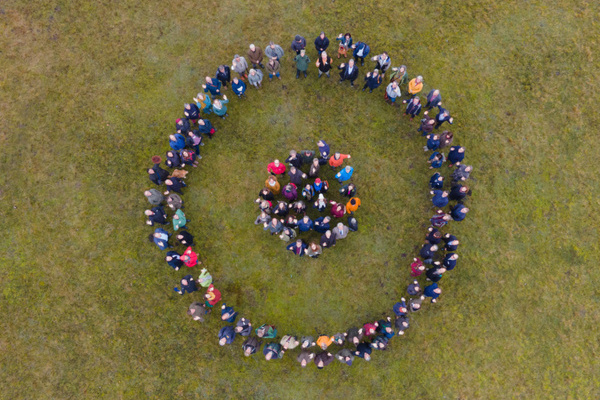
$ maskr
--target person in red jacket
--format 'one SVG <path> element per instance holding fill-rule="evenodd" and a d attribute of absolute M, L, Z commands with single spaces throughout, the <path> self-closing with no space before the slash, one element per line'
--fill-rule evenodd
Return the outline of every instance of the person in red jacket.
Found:
<path fill-rule="evenodd" d="M 334 201 L 330 201 L 331 206 L 332 205 L 331 209 L 331 213 L 334 218 L 342 218 L 346 212 L 346 207 L 342 204 L 338 203 Z"/>
<path fill-rule="evenodd" d="M 206 300 L 206 303 L 205 303 L 207 307 L 212 307 L 218 303 L 221 299 L 221 292 L 215 288 L 213 284 L 209 284 L 206 294 L 204 296 Z"/>
<path fill-rule="evenodd" d="M 188 247 L 180 258 L 181 262 L 182 260 L 186 266 L 191 268 L 198 264 L 198 254 L 193 251 L 191 246 L 189 247 Z"/>
<path fill-rule="evenodd" d="M 329 161 L 329 165 L 334 169 L 341 166 L 342 165 L 344 160 L 346 159 L 350 159 L 352 157 L 348 154 L 342 154 L 338 152 L 335 153 L 330 157 Z"/>
<path fill-rule="evenodd" d="M 283 176 L 285 174 L 286 168 L 285 164 L 281 163 L 278 159 L 275 159 L 272 163 L 268 164 L 267 171 L 274 175 L 278 175 L 278 174 Z"/>

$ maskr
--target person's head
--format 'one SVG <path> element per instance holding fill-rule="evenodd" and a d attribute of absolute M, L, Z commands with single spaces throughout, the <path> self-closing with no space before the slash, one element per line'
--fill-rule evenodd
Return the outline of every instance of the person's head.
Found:
<path fill-rule="evenodd" d="M 330 222 L 331 220 L 332 219 L 328 216 L 326 216 L 323 220 L 323 224 L 326 224 Z"/>
<path fill-rule="evenodd" d="M 347 39 L 351 38 L 351 34 L 349 33 L 347 33 L 343 36 Z"/>
<path fill-rule="evenodd" d="M 173 257 L 168 255 L 168 256 L 165 257 L 165 259 L 168 263 L 169 262 L 173 259 Z"/>
<path fill-rule="evenodd" d="M 400 74 L 401 73 L 404 73 L 406 70 L 406 66 L 402 65 L 399 69 Z"/>
<path fill-rule="evenodd" d="M 318 247 L 316 243 L 312 242 L 310 245 L 311 249 L 314 251 L 316 251 Z"/>
<path fill-rule="evenodd" d="M 295 174 L 296 172 L 296 168 L 293 166 L 290 167 L 290 172 L 291 174 Z"/>
<path fill-rule="evenodd" d="M 171 179 L 167 179 L 166 181 L 165 179 L 165 184 L 168 186 L 173 185 L 173 181 Z"/>
<path fill-rule="evenodd" d="M 472 166 L 466 166 L 464 170 L 467 172 L 471 172 L 472 170 Z"/>
<path fill-rule="evenodd" d="M 249 72 L 249 74 L 253 76 L 256 75 L 256 70 L 254 69 L 250 69 Z"/>
<path fill-rule="evenodd" d="M 292 158 L 296 157 L 297 155 L 297 154 L 296 150 L 290 150 L 290 152 L 289 153 Z"/>
<path fill-rule="evenodd" d="M 422 83 L 423 81 L 423 77 L 419 75 L 416 79 L 417 83 Z"/>
<path fill-rule="evenodd" d="M 239 79 L 236 77 L 233 78 L 233 83 L 238 84 L 239 83 Z"/>
<path fill-rule="evenodd" d="M 306 53 L 305 49 L 303 49 L 300 51 L 300 55 L 303 56 L 305 56 L 305 51 Z"/>
<path fill-rule="evenodd" d="M 184 278 L 184 279 L 181 280 L 181 284 L 185 286 L 186 285 L 188 285 L 188 280 Z"/>
<path fill-rule="evenodd" d="M 309 190 L 313 187 L 309 184 L 307 184 L 305 187 L 305 189 Z"/>
<path fill-rule="evenodd" d="M 241 61 L 240 58 L 240 57 L 237 53 L 234 57 L 235 61 L 237 62 Z"/>
<path fill-rule="evenodd" d="M 452 240 L 454 241 L 450 241 L 448 244 L 448 245 L 453 246 L 457 246 L 459 245 L 459 241 L 457 240 Z"/>
<path fill-rule="evenodd" d="M 302 240 L 300 239 L 299 238 L 296 242 L 296 246 L 299 247 L 303 246 L 302 245 Z M 309 217 L 305 217 L 306 219 Z"/>
<path fill-rule="evenodd" d="M 275 218 L 274 217 L 271 221 L 271 225 L 274 227 L 277 226 L 278 220 Z"/>
<path fill-rule="evenodd" d="M 276 178 L 272 175 L 271 174 L 268 178 L 269 183 L 271 183 L 271 184 L 275 182 L 276 180 Z"/>
<path fill-rule="evenodd" d="M 399 86 L 398 85 L 396 81 L 395 81 L 393 82 L 392 83 L 392 88 L 395 89 Z"/>
<path fill-rule="evenodd" d="M 378 76 L 379 72 L 378 68 L 377 70 L 376 68 L 373 72 L 373 76 L 375 77 Z"/>
<path fill-rule="evenodd" d="M 222 105 L 221 101 L 217 99 L 215 99 L 213 103 L 217 108 L 220 108 Z M 237 79 L 236 77 L 235 79 Z"/>
<path fill-rule="evenodd" d="M 414 104 L 418 104 L 420 102 L 420 98 L 418 97 L 414 97 L 412 101 Z"/>
<path fill-rule="evenodd" d="M 317 364 L 318 369 L 319 368 L 323 368 L 324 366 L 324 364 L 322 360 L 319 360 Z"/>
<path fill-rule="evenodd" d="M 308 217 L 310 216 L 306 215 L 303 217 L 303 221 L 306 222 L 308 222 L 310 218 Z M 302 241 L 298 240 L 297 243 Z"/>
<path fill-rule="evenodd" d="M 307 360 L 306 359 L 302 359 L 300 363 L 302 367 L 306 367 L 307 363 Z"/>
<path fill-rule="evenodd" d="M 220 72 L 224 73 L 225 71 L 225 66 L 223 65 L 219 65 L 218 69 L 219 69 Z"/>
<path fill-rule="evenodd" d="M 219 345 L 224 346 L 226 343 L 226 338 L 224 337 L 219 340 Z"/>
<path fill-rule="evenodd" d="M 274 42 L 270 41 L 269 43 L 269 47 L 273 49 L 275 48 L 275 46 Z M 276 58 L 275 56 L 274 58 Z"/>
<path fill-rule="evenodd" d="M 451 255 L 450 258 L 452 260 L 457 260 L 459 256 L 457 256 L 459 255 L 455 253 Z"/>
<path fill-rule="evenodd" d="M 348 63 L 349 67 L 353 67 L 354 65 L 354 59 L 350 59 Z"/>
<path fill-rule="evenodd" d="M 197 121 L 199 125 L 205 125 L 205 123 L 203 119 L 200 119 Z"/>
<path fill-rule="evenodd" d="M 247 346 L 244 350 L 244 354 L 246 357 L 250 356 L 252 352 L 252 348 L 249 346 Z"/>
<path fill-rule="evenodd" d="M 437 273 L 440 274 L 442 274 L 446 272 L 447 271 L 445 267 L 441 267 L 437 269 Z"/>
<path fill-rule="evenodd" d="M 468 211 L 470 210 L 466 207 L 464 207 L 460 210 L 464 213 L 470 212 Z"/>
<path fill-rule="evenodd" d="M 444 191 L 442 193 L 442 197 L 448 197 L 448 192 Z"/>
<path fill-rule="evenodd" d="M 370 361 L 371 357 L 370 354 L 365 353 L 364 356 L 364 358 L 366 361 Z"/>
<path fill-rule="evenodd" d="M 436 91 L 435 89 L 432 96 L 435 97 L 439 96 L 440 92 L 440 91 L 436 89 Z"/>
<path fill-rule="evenodd" d="M 339 222 L 337 225 L 338 230 L 341 230 L 339 231 L 343 230 L 344 226 L 343 223 Z"/>
<path fill-rule="evenodd" d="M 459 153 L 464 153 L 464 148 L 462 147 L 461 146 L 458 150 Z"/>
<path fill-rule="evenodd" d="M 434 244 L 434 246 L 433 244 L 430 248 L 430 250 L 435 252 L 436 251 L 438 250 L 438 246 Z"/>
<path fill-rule="evenodd" d="M 323 201 L 325 200 L 324 196 L 321 192 L 318 197 L 318 200 Z"/>
<path fill-rule="evenodd" d="M 144 195 L 147 197 L 151 196 L 152 194 L 149 190 L 145 190 L 147 191 L 144 191 Z"/>
<path fill-rule="evenodd" d="M 356 201 L 353 197 L 350 201 L 350 204 L 354 206 L 355 204 L 356 206 Z"/>
<path fill-rule="evenodd" d="M 328 56 L 326 52 L 327 51 L 323 51 L 321 54 L 321 58 L 324 60 L 327 60 Z"/>
<path fill-rule="evenodd" d="M 148 174 L 152 175 L 156 173 L 155 172 L 152 168 L 150 168 L 147 170 Z"/>
<path fill-rule="evenodd" d="M 323 39 L 325 38 L 325 33 L 322 31 L 320 34 L 320 38 Z"/>
<path fill-rule="evenodd" d="M 319 165 L 319 160 L 316 158 L 314 158 L 312 163 L 316 166 Z"/>
<path fill-rule="evenodd" d="M 170 136 L 169 134 L 169 138 L 171 141 L 175 141 L 178 139 L 174 136 L 176 135 L 171 134 Z"/>
<path fill-rule="evenodd" d="M 332 237 L 331 236 L 331 232 L 332 231 L 328 230 L 325 232 L 325 236 L 328 238 Z"/>
<path fill-rule="evenodd" d="M 274 165 L 277 166 L 279 166 L 280 162 L 278 159 L 275 159 L 274 161 Z"/>
<path fill-rule="evenodd" d="M 210 76 L 206 76 L 205 79 L 206 82 L 210 84 L 212 83 L 212 78 Z"/>
<path fill-rule="evenodd" d="M 437 231 L 433 233 L 433 237 L 436 239 L 441 239 L 442 235 L 441 232 Z"/>
<path fill-rule="evenodd" d="M 145 212 L 144 212 L 146 216 L 148 216 L 155 215 L 153 214 L 155 213 L 150 210 L 145 210 Z"/>
<path fill-rule="evenodd" d="M 442 291 L 441 288 L 437 287 L 439 288 L 436 288 L 432 291 L 437 294 L 441 294 Z"/>
<path fill-rule="evenodd" d="M 345 168 L 346 172 L 350 173 L 350 172 L 352 168 L 350 166 L 346 166 Z"/>
<path fill-rule="evenodd" d="M 388 54 L 385 50 L 382 54 L 383 59 L 384 58 L 387 58 L 388 56 Z"/>
<path fill-rule="evenodd" d="M 297 42 L 301 42 L 302 41 L 302 37 L 300 35 L 296 35 L 295 37 L 295 41 Z"/>
<path fill-rule="evenodd" d="M 250 44 L 249 46 L 250 50 L 254 52 L 256 48 L 254 44 Z"/>

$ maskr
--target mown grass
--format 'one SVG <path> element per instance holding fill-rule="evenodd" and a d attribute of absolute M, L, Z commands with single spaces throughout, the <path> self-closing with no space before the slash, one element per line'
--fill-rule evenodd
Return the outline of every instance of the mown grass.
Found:
<path fill-rule="evenodd" d="M 401 397 L 418 398 L 598 398 L 598 277 L 598 180 L 593 162 L 598 147 L 594 129 L 600 122 L 596 111 L 598 26 L 598 5 L 564 0 L 551 2 L 417 2 L 401 5 L 387 2 L 250 4 L 231 1 L 196 3 L 7 2 L 1 6 L 0 69 L 1 218 L 3 222 L 1 283 L 0 392 L 5 398 L 316 398 Z M 149 231 L 143 222 L 145 173 L 151 155 L 166 151 L 166 137 L 185 103 L 199 90 L 201 78 L 254 42 L 262 46 L 272 38 L 286 49 L 297 32 L 312 40 L 323 29 L 330 35 L 349 30 L 357 40 L 367 39 L 374 51 L 388 50 L 394 63 L 408 65 L 410 75 L 423 74 L 427 88 L 439 87 L 457 122 L 453 128 L 476 170 L 471 214 L 453 229 L 462 241 L 460 266 L 442 280 L 442 301 L 412 318 L 410 331 L 370 363 L 356 362 L 350 369 L 336 363 L 321 371 L 298 368 L 292 351 L 277 362 L 242 358 L 238 344 L 223 349 L 216 345 L 217 317 L 201 326 L 188 321 L 185 311 L 192 298 L 175 296 L 171 288 L 181 275 L 170 270 L 145 238 Z M 285 333 L 334 332 L 386 313 L 407 284 L 408 260 L 421 241 L 429 207 L 424 184 L 429 175 L 415 127 L 382 102 L 382 89 L 370 95 L 310 76 L 305 82 L 293 79 L 288 50 L 283 67 L 283 81 L 268 83 L 262 93 L 249 92 L 247 101 L 232 100 L 228 121 L 217 121 L 218 136 L 202 148 L 204 158 L 190 178 L 186 201 L 201 256 L 223 289 L 227 303 L 238 306 L 254 323 L 273 322 Z M 252 201 L 265 178 L 264 170 L 269 159 L 313 144 L 322 136 L 334 147 L 350 153 L 364 206 L 359 210 L 360 231 L 317 260 L 299 259 L 285 255 L 281 243 L 255 227 Z"/>

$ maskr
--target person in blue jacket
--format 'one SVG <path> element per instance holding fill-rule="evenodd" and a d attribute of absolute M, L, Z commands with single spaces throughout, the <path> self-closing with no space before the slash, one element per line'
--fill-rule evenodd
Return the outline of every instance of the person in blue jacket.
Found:
<path fill-rule="evenodd" d="M 430 157 L 428 162 L 431 164 L 430 169 L 433 168 L 441 168 L 445 160 L 445 158 L 444 154 L 436 151 Z"/>
<path fill-rule="evenodd" d="M 436 129 L 438 129 L 444 122 L 448 122 L 449 124 L 453 124 L 453 119 L 450 115 L 449 111 L 441 107 L 441 105 L 438 105 L 438 109 L 439 111 L 435 118 L 436 123 L 434 127 Z"/>
<path fill-rule="evenodd" d="M 424 148 L 425 152 L 429 150 L 434 151 L 438 149 L 440 144 L 439 136 L 434 134 L 431 134 L 427 135 L 427 140 L 426 145 Z"/>
<path fill-rule="evenodd" d="M 424 244 L 420 251 L 420 256 L 425 264 L 431 264 L 438 248 L 438 246 L 433 244 L 427 243 L 425 244 Z"/>
<path fill-rule="evenodd" d="M 188 293 L 192 293 L 198 290 L 196 284 L 192 275 L 186 275 L 185 277 L 181 279 L 180 284 L 181 284 L 181 288 L 175 287 L 174 290 L 177 294 L 183 295 L 187 292 Z"/>
<path fill-rule="evenodd" d="M 236 335 L 235 331 L 233 326 L 229 325 L 227 325 L 220 329 L 218 334 L 219 340 L 219 345 L 224 346 L 225 344 L 229 344 L 233 343 Z"/>
<path fill-rule="evenodd" d="M 365 57 L 367 57 L 370 52 L 370 48 L 366 43 L 359 41 L 357 42 L 351 46 L 354 50 L 353 51 L 353 55 L 355 62 L 361 61 L 361 66 L 364 66 L 364 61 Z"/>
<path fill-rule="evenodd" d="M 424 296 L 432 298 L 431 302 L 434 303 L 436 302 L 441 293 L 441 288 L 436 284 L 438 283 L 432 283 L 432 284 L 424 288 Z"/>
<path fill-rule="evenodd" d="M 330 147 L 325 141 L 321 140 L 320 139 L 317 143 L 319 151 L 319 154 L 321 159 L 325 159 L 325 163 L 327 163 L 327 160 L 330 154 Z M 320 159 L 319 161 L 320 165 L 324 165 L 321 161 Z"/>
<path fill-rule="evenodd" d="M 305 253 L 308 247 L 306 243 L 303 240 L 300 239 L 296 240 L 297 241 L 286 246 L 286 249 L 293 252 L 297 255 L 302 257 Z"/>
<path fill-rule="evenodd" d="M 308 215 L 305 215 L 302 219 L 298 221 L 298 228 L 300 232 L 305 232 L 311 230 L 313 227 L 313 222 Z"/>
<path fill-rule="evenodd" d="M 329 223 L 331 219 L 329 216 L 325 216 L 327 217 L 320 217 L 315 220 L 313 224 L 313 230 L 314 230 L 319 233 L 323 234 L 328 230 L 330 230 L 330 226 Z"/>
<path fill-rule="evenodd" d="M 352 87 L 354 87 L 354 82 L 357 78 L 359 73 L 358 67 L 355 64 L 354 60 L 350 59 L 348 63 L 343 63 L 337 68 L 342 71 L 339 73 L 340 77 L 339 84 L 345 80 L 349 80 Z"/>
<path fill-rule="evenodd" d="M 234 93 L 240 98 L 245 97 L 246 88 L 246 84 L 241 80 L 240 80 L 236 77 L 234 77 L 231 85 L 233 93 Z"/>
<path fill-rule="evenodd" d="M 372 91 L 380 86 L 382 82 L 382 77 L 379 73 L 377 69 L 372 72 L 368 72 L 365 77 L 365 83 L 362 90 L 365 91 L 368 87 L 369 89 L 369 93 L 372 93 Z"/>
<path fill-rule="evenodd" d="M 350 166 L 346 166 L 346 167 L 336 174 L 335 177 L 338 181 L 340 183 L 341 183 L 348 180 L 352 177 L 354 169 Z"/>
<path fill-rule="evenodd" d="M 464 220 L 465 217 L 469 210 L 468 208 L 461 204 L 457 204 L 456 206 L 452 208 L 450 215 L 454 221 L 460 221 Z"/>
<path fill-rule="evenodd" d="M 292 41 L 291 48 L 298 56 L 300 53 L 300 51 L 306 48 L 306 39 L 300 35 L 295 35 L 294 41 Z"/>
<path fill-rule="evenodd" d="M 324 32 L 321 32 L 319 36 L 315 39 L 314 44 L 317 51 L 319 55 L 328 48 L 330 42 L 329 41 Z"/>
<path fill-rule="evenodd" d="M 221 308 L 221 319 L 229 323 L 234 323 L 239 313 L 235 311 L 233 307 L 229 307 L 224 302 Z"/>
<path fill-rule="evenodd" d="M 393 309 L 395 315 L 399 317 L 407 315 L 408 311 L 406 302 L 405 298 L 401 298 L 401 301 L 394 304 Z"/>
<path fill-rule="evenodd" d="M 452 146 L 449 151 L 448 155 L 449 167 L 451 167 L 455 165 L 459 166 L 460 164 L 464 159 L 465 155 L 465 148 L 460 146 Z"/>
<path fill-rule="evenodd" d="M 403 103 L 407 104 L 407 106 L 404 115 L 410 115 L 411 119 L 420 114 L 422 107 L 422 105 L 418 96 L 416 96 L 409 100 L 404 100 Z"/>
<path fill-rule="evenodd" d="M 196 104 L 192 103 L 188 104 L 184 104 L 184 116 L 189 120 L 193 122 L 199 118 L 199 114 L 200 112 L 199 108 Z"/>
<path fill-rule="evenodd" d="M 460 243 L 456 236 L 449 233 L 448 233 L 444 235 L 442 239 L 444 240 L 445 244 L 444 250 L 447 251 L 456 251 Z"/>
<path fill-rule="evenodd" d="M 339 45 L 338 53 L 337 58 L 341 58 L 342 54 L 346 59 L 348 49 L 351 48 L 353 41 L 351 34 L 349 33 L 344 34 L 340 33 L 335 40 L 340 42 Z"/>
<path fill-rule="evenodd" d="M 172 247 L 174 247 L 169 244 L 169 239 L 171 235 L 165 230 L 161 228 L 156 228 L 156 229 L 153 235 L 152 233 L 149 238 L 153 240 L 151 241 L 156 244 L 159 248 L 161 250 L 165 250 Z"/>
<path fill-rule="evenodd" d="M 201 119 L 199 120 L 198 121 L 198 128 L 196 132 L 201 135 L 203 134 L 207 134 L 211 140 L 216 130 L 217 129 L 213 127 L 211 123 L 208 119 Z"/>
<path fill-rule="evenodd" d="M 184 265 L 183 261 L 181 261 L 179 252 L 174 251 L 168 251 L 165 260 L 168 264 L 170 266 L 176 271 L 177 271 Z"/>
<path fill-rule="evenodd" d="M 208 76 L 205 79 L 206 83 L 202 85 L 202 89 L 203 88 L 205 93 L 210 92 L 210 94 L 214 97 L 220 95 L 221 93 L 220 88 L 221 90 L 221 82 L 216 78 L 212 78 Z"/>
<path fill-rule="evenodd" d="M 169 136 L 169 144 L 173 151 L 179 151 L 185 148 L 185 137 L 182 135 L 178 133 Z"/>
<path fill-rule="evenodd" d="M 433 195 L 432 200 L 433 206 L 440 208 L 442 208 L 446 206 L 449 202 L 448 194 L 446 191 L 438 190 L 434 190 L 430 192 Z"/>
<path fill-rule="evenodd" d="M 447 253 L 444 258 L 442 263 L 446 269 L 448 271 L 449 271 L 455 268 L 457 263 L 458 255 L 459 254 L 453 253 Z"/>
<path fill-rule="evenodd" d="M 376 331 L 384 336 L 389 339 L 396 335 L 392 327 L 391 317 L 387 317 L 386 319 L 382 319 L 377 322 L 377 327 Z"/>
<path fill-rule="evenodd" d="M 263 353 L 265 356 L 265 360 L 279 359 L 283 357 L 284 351 L 282 347 L 279 343 L 273 343 L 273 342 L 265 345 L 263 349 Z"/>
<path fill-rule="evenodd" d="M 438 172 L 436 172 L 430 179 L 430 188 L 435 189 L 442 189 L 443 187 L 444 181 L 444 177 Z"/>

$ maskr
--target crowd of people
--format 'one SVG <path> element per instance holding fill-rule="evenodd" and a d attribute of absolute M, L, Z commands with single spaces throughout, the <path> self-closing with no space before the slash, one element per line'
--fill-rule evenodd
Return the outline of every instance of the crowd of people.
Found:
<path fill-rule="evenodd" d="M 271 235 L 277 235 L 287 244 L 286 248 L 296 255 L 316 258 L 322 254 L 324 248 L 333 248 L 337 241 L 346 238 L 349 231 L 356 231 L 359 226 L 354 214 L 362 202 L 356 195 L 356 185 L 350 181 L 354 171 L 352 166 L 343 166 L 344 160 L 351 159 L 350 155 L 337 152 L 331 153 L 330 147 L 323 139 L 317 142 L 318 151 L 304 150 L 299 153 L 295 150 L 291 150 L 284 164 L 277 159 L 267 165 L 268 177 L 256 200 L 260 213 L 255 221 L 255 225 L 262 225 L 265 231 L 269 231 Z M 339 190 L 340 195 L 348 199 L 344 201 L 334 201 L 325 197 L 329 191 L 329 182 L 324 177 L 322 168 L 336 173 L 335 177 L 342 186 Z M 307 242 L 297 235 L 305 232 L 316 232 L 321 236 L 318 241 Z M 313 219 L 308 215 L 308 211 L 316 208 L 318 215 L 326 214 Z M 287 176 L 290 181 L 283 186 L 281 181 Z M 340 221 L 347 214 L 347 225 Z"/>
<path fill-rule="evenodd" d="M 472 191 L 467 186 L 473 167 L 464 164 L 465 148 L 454 144 L 454 134 L 448 130 L 438 131 L 444 123 L 453 124 L 453 119 L 448 110 L 443 108 L 440 90 L 434 89 L 427 94 L 425 108 L 418 130 L 426 140 L 424 150 L 431 153 L 428 159 L 429 168 L 435 170 L 429 181 L 429 189 L 434 212 L 421 249 L 410 265 L 411 282 L 391 310 L 394 316 L 368 322 L 333 335 L 301 336 L 286 334 L 279 339 L 277 327 L 268 323 L 254 328 L 251 322 L 225 303 L 220 304 L 221 320 L 228 323 L 218 331 L 218 343 L 223 346 L 234 343 L 238 335 L 244 338 L 241 348 L 245 357 L 256 353 L 261 349 L 266 360 L 281 359 L 286 351 L 299 348 L 297 360 L 303 368 L 312 362 L 321 370 L 335 359 L 350 366 L 356 357 L 369 361 L 373 350 L 385 350 L 393 337 L 404 334 L 409 327 L 410 315 L 419 311 L 427 298 L 434 304 L 442 292 L 439 283 L 443 276 L 457 266 L 459 241 L 455 235 L 443 231 L 450 221 L 463 221 L 469 211 L 465 204 Z M 200 150 L 206 137 L 212 139 L 217 131 L 207 117 L 214 115 L 226 119 L 228 99 L 222 92 L 229 87 L 240 99 L 246 96 L 246 81 L 257 89 L 261 89 L 265 68 L 270 80 L 281 77 L 281 62 L 285 53 L 281 46 L 271 42 L 263 49 L 251 43 L 247 52 L 249 63 L 243 56 L 234 55 L 231 67 L 220 64 L 214 77 L 206 77 L 202 92 L 184 105 L 183 116 L 175 121 L 175 133 L 169 136 L 170 150 L 166 152 L 164 166 L 169 170 L 161 168 L 162 156 L 152 156 L 153 166 L 147 170 L 150 181 L 157 186 L 143 192 L 152 207 L 144 212 L 147 224 L 156 228 L 148 239 L 165 253 L 165 262 L 176 271 L 184 267 L 191 268 L 202 264 L 194 247 L 194 237 L 188 230 L 188 224 L 194 225 L 185 215 L 182 195 L 186 185 L 187 167 L 196 167 L 201 159 Z M 287 249 L 300 256 L 318 257 L 324 247 L 333 247 L 337 241 L 358 228 L 354 213 L 360 204 L 355 183 L 350 182 L 354 169 L 343 162 L 351 156 L 340 152 L 331 153 L 328 145 L 322 140 L 317 143 L 318 153 L 311 150 L 291 151 L 285 163 L 275 160 L 267 166 L 268 177 L 257 201 L 261 212 L 255 223 L 289 243 Z M 374 70 L 366 73 L 363 89 L 372 92 L 385 82 L 384 100 L 392 105 L 406 104 L 405 115 L 412 117 L 419 116 L 423 107 L 419 95 L 424 86 L 423 76 L 410 79 L 405 64 L 394 68 L 387 52 L 369 58 L 375 62 Z M 174 291 L 180 295 L 204 290 L 202 301 L 195 301 L 189 306 L 188 314 L 193 320 L 203 322 L 223 298 L 213 283 L 213 276 L 203 267 L 198 278 L 186 273 Z M 354 41 L 350 33 L 337 35 L 337 58 L 351 59 L 338 65 L 340 82 L 349 81 L 352 87 L 359 74 L 358 64 L 363 67 L 370 54 L 370 46 L 363 41 Z M 332 58 L 327 53 L 331 42 L 323 31 L 314 41 L 318 78 L 331 76 Z M 307 77 L 311 61 L 306 52 L 306 39 L 297 34 L 290 45 L 297 78 Z M 349 199 L 346 203 L 326 200 L 330 184 L 319 175 L 321 167 L 327 165 L 338 173 L 334 176 L 342 186 L 338 192 Z M 320 242 L 307 243 L 297 237 L 298 233 L 312 231 L 322 234 Z M 307 206 L 330 214 L 312 220 L 306 213 Z M 279 179 L 287 175 L 290 181 L 283 186 Z M 347 222 L 330 223 L 347 215 Z M 434 117 L 428 113 L 433 109 L 438 109 Z M 239 75 L 231 80 L 231 70 Z M 173 234 L 164 228 L 171 225 Z M 276 196 L 282 196 L 275 205 Z"/>

